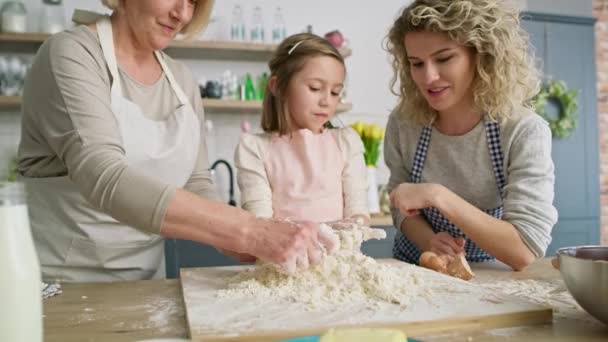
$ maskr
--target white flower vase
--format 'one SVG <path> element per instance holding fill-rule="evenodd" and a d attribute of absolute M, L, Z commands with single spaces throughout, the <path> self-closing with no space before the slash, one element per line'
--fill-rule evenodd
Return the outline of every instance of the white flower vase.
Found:
<path fill-rule="evenodd" d="M 377 168 L 374 166 L 367 166 L 368 199 L 368 209 L 370 214 L 375 214 L 380 213 L 379 200 L 378 187 L 377 172 Z"/>

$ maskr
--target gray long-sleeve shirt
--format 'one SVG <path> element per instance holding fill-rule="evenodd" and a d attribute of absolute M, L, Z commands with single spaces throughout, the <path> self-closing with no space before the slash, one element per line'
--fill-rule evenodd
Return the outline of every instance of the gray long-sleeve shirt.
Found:
<path fill-rule="evenodd" d="M 427 155 L 422 174 L 421 182 L 442 184 L 473 205 L 483 210 L 498 207 L 501 203 L 505 206 L 503 219 L 514 225 L 525 242 L 537 257 L 543 256 L 551 240 L 551 231 L 557 220 L 557 211 L 553 205 L 554 191 L 554 168 L 551 156 L 551 133 L 546 122 L 536 114 L 522 107 L 520 113 L 500 124 L 500 139 L 504 157 L 504 166 L 506 181 L 504 198 L 501 200 L 492 166 L 483 120 L 470 131 L 460 136 L 447 136 L 433 128 Z M 400 183 L 411 182 L 411 170 L 414 154 L 421 134 L 422 126 L 410 123 L 393 113 L 390 117 L 387 125 L 384 149 L 385 160 L 390 172 L 388 190 L 392 191 Z M 393 209 L 393 219 L 396 227 L 400 227 L 405 217 Z"/>
<path fill-rule="evenodd" d="M 41 46 L 31 68 L 24 88 L 23 101 L 22 135 L 18 155 L 18 170 L 25 177 L 47 177 L 68 176 L 91 203 L 121 222 L 158 235 L 167 208 L 175 187 L 144 175 L 129 165 L 126 160 L 121 135 L 111 109 L 110 100 L 111 75 L 105 61 L 97 34 L 85 26 L 79 26 L 71 30 L 54 35 Z M 204 113 L 197 85 L 192 79 L 190 71 L 182 64 L 164 55 L 165 61 L 188 98 L 201 123 L 201 136 L 196 166 L 184 188 L 206 198 L 218 199 L 209 172 L 206 142 L 204 132 Z M 139 106 L 147 117 L 154 120 L 165 120 L 180 104 L 164 73 L 153 85 L 144 85 L 131 78 L 119 68 L 120 80 L 124 96 Z"/>

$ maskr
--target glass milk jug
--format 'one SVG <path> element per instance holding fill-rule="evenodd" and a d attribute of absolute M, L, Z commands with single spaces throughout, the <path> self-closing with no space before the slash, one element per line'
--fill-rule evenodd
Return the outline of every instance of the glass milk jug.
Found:
<path fill-rule="evenodd" d="M 35 249 L 30 228 L 24 187 L 22 183 L 0 182 L 0 323 L 0 341 L 16 341 L 41 342 L 43 338 L 42 303 L 40 265 Z"/>

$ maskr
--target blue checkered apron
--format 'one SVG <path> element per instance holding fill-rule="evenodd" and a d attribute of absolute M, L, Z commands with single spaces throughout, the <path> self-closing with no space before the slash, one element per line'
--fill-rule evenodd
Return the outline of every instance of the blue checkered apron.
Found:
<path fill-rule="evenodd" d="M 466 241 L 465 248 L 466 260 L 476 262 L 495 260 L 492 256 L 476 245 L 473 241 L 466 239 L 466 235 L 462 232 L 436 209 L 437 208 L 426 208 L 421 210 L 423 215 L 431 225 L 434 232 L 447 232 L 454 237 L 463 237 Z M 505 178 L 503 164 L 503 154 L 500 142 L 500 137 L 499 126 L 497 122 L 486 120 L 485 125 L 487 138 L 491 160 L 499 191 L 502 199 L 504 194 Z M 432 128 L 428 126 L 423 128 L 417 145 L 412 168 L 412 183 L 420 183 L 423 168 L 430 141 Z M 411 242 L 400 232 L 398 231 L 393 248 L 393 256 L 397 259 L 411 263 L 417 264 L 422 251 Z M 484 210 L 487 213 L 499 219 L 503 217 L 503 205 L 496 208 Z"/>

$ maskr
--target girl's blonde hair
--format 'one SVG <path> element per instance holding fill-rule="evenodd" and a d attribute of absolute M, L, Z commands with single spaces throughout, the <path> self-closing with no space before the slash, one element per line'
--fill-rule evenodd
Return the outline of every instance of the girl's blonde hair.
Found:
<path fill-rule="evenodd" d="M 263 111 L 261 121 L 262 129 L 266 132 L 277 132 L 282 135 L 287 133 L 290 125 L 290 117 L 286 102 L 285 96 L 289 83 L 293 76 L 299 72 L 310 58 L 321 56 L 328 56 L 334 58 L 344 66 L 344 58 L 340 53 L 330 42 L 323 38 L 313 34 L 307 33 L 301 33 L 287 37 L 278 47 L 273 57 L 269 62 L 270 77 L 276 77 L 276 85 L 273 94 L 270 88 L 270 81 L 266 88 L 263 103 Z"/>
<path fill-rule="evenodd" d="M 180 33 L 184 35 L 186 39 L 192 38 L 196 35 L 203 31 L 207 26 L 209 22 L 210 17 L 214 3 L 214 0 L 199 0 L 196 4 L 192 19 L 189 24 L 185 26 Z M 101 0 L 102 4 L 111 9 L 116 10 L 120 5 L 121 0 Z"/>
<path fill-rule="evenodd" d="M 475 53 L 476 73 L 473 84 L 474 105 L 495 120 L 503 120 L 523 106 L 529 107 L 529 100 L 538 93 L 540 84 L 540 72 L 535 64 L 533 54 L 529 47 L 529 36 L 520 26 L 519 10 L 513 6 L 506 5 L 504 0 L 416 0 L 406 7 L 395 21 L 385 40 L 385 48 L 392 56 L 393 77 L 390 84 L 392 92 L 399 97 L 398 110 L 404 116 L 420 124 L 430 124 L 438 114 L 428 103 L 418 89 L 413 81 L 404 40 L 407 33 L 425 31 L 446 33 L 454 41 L 472 49 Z M 398 91 L 396 86 L 399 80 Z"/>

